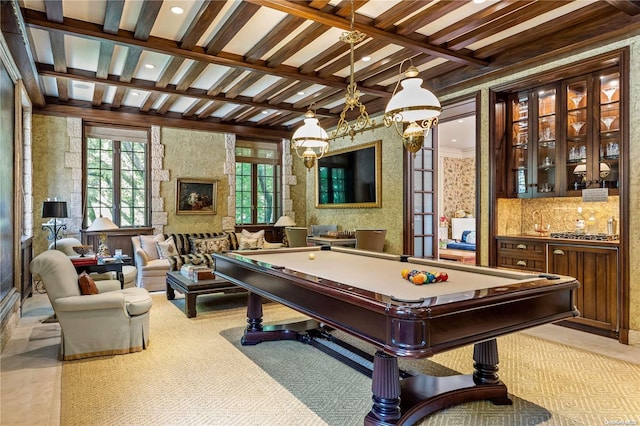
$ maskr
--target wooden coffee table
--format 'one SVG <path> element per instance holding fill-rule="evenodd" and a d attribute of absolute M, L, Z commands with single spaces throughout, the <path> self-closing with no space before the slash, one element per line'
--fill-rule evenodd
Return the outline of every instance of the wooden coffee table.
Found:
<path fill-rule="evenodd" d="M 201 280 L 196 282 L 184 276 L 178 272 L 173 271 L 167 273 L 166 284 L 167 300 L 175 300 L 175 294 L 174 289 L 185 295 L 185 311 L 187 317 L 191 318 L 196 316 L 196 297 L 203 294 L 220 293 L 218 292 L 227 293 L 245 292 L 246 290 L 233 284 L 225 279 L 219 279 Z"/>

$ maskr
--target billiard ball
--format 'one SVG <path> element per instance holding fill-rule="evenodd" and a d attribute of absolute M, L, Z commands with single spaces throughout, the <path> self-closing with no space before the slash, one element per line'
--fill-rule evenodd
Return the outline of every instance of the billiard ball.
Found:
<path fill-rule="evenodd" d="M 314 260 L 315 258 L 315 254 L 313 253 L 309 253 L 308 256 L 310 260 Z"/>

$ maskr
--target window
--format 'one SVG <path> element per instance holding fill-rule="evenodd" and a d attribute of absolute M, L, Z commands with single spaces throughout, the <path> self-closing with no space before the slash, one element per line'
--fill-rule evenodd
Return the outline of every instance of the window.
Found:
<path fill-rule="evenodd" d="M 331 168 L 318 166 L 318 170 L 320 183 L 319 202 L 321 204 L 339 204 L 346 203 L 345 177 L 346 169 L 333 167 Z"/>
<path fill-rule="evenodd" d="M 280 165 L 280 145 L 276 143 L 243 141 L 236 141 L 236 224 L 246 225 L 251 224 L 265 224 L 274 223 L 278 216 L 279 208 Z"/>
<path fill-rule="evenodd" d="M 98 217 L 108 217 L 119 227 L 149 226 L 149 177 L 147 172 L 149 168 L 148 139 L 148 131 L 143 129 L 111 127 L 85 126 L 84 190 L 85 210 L 85 226 L 89 225 Z"/>

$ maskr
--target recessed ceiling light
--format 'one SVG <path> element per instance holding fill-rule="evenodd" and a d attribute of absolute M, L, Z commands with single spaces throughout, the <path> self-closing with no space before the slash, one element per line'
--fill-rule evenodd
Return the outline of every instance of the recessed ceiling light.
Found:
<path fill-rule="evenodd" d="M 181 7 L 175 6 L 174 6 L 170 9 L 172 13 L 179 15 L 183 13 L 184 11 Z"/>
<path fill-rule="evenodd" d="M 363 58 L 362 56 L 362 61 L 367 62 L 371 60 L 372 59 L 371 56 L 364 56 Z"/>
<path fill-rule="evenodd" d="M 304 91 L 300 91 L 296 93 L 298 94 L 297 95 L 301 96 L 305 95 L 305 92 Z"/>
<path fill-rule="evenodd" d="M 450 141 L 454 142 L 457 142 L 457 139 L 453 139 Z"/>
<path fill-rule="evenodd" d="M 91 86 L 87 84 L 83 83 L 74 83 L 73 86 L 74 88 L 81 89 L 87 89 L 91 88 Z"/>
<path fill-rule="evenodd" d="M 155 67 L 155 65 L 153 64 L 145 64 L 144 66 L 148 69 L 154 69 Z"/>
<path fill-rule="evenodd" d="M 463 123 L 464 120 L 463 119 L 459 119 L 458 122 L 459 123 Z"/>
<path fill-rule="evenodd" d="M 134 96 L 139 96 L 139 93 L 134 91 L 135 92 L 131 92 L 131 95 Z"/>
<path fill-rule="evenodd" d="M 485 0 L 473 0 L 473 3 L 477 4 L 481 4 L 485 2 Z"/>
<path fill-rule="evenodd" d="M 265 115 L 269 113 L 267 110 L 263 110 L 263 111 L 260 112 Z"/>

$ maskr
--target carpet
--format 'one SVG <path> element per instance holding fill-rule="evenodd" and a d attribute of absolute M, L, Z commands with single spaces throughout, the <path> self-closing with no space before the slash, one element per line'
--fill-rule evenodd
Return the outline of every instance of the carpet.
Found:
<path fill-rule="evenodd" d="M 239 339 L 246 321 L 246 294 L 199 296 L 197 317 L 190 319 L 184 315 L 184 299 L 167 301 L 164 294 L 153 295 L 154 303 L 151 313 L 150 348 L 139 353 L 67 362 L 63 363 L 61 417 L 61 425 L 360 425 L 371 404 L 370 379 L 314 348 L 297 342 L 269 342 L 247 347 L 239 346 Z M 640 424 L 640 366 L 551 342 L 521 333 L 498 338 L 500 357 L 500 377 L 506 383 L 514 406 L 496 406 L 484 401 L 463 404 L 443 410 L 418 423 L 424 425 L 575 425 Z M 467 374 L 472 371 L 472 346 L 437 355 L 429 360 L 399 360 L 402 368 L 420 370 L 433 375 Z M 268 303 L 263 306 L 265 323 L 304 319 L 300 314 L 275 303 Z M 362 342 L 351 341 L 365 350 L 373 350 Z"/>

